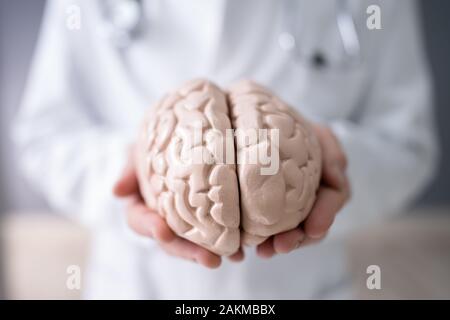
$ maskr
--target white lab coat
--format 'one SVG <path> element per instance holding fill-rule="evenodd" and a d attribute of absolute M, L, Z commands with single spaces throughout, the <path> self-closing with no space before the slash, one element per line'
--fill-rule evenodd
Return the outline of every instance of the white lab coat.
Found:
<path fill-rule="evenodd" d="M 145 32 L 120 49 L 105 32 L 105 21 L 96 0 L 49 1 L 23 101 L 17 117 L 14 132 L 25 173 L 55 208 L 92 226 L 93 241 L 89 267 L 83 274 L 86 298 L 350 298 L 342 237 L 349 231 L 399 211 L 422 189 L 432 174 L 436 157 L 429 72 L 423 49 L 414 1 L 349 1 L 361 43 L 362 63 L 356 67 L 340 68 L 338 63 L 344 56 L 335 18 L 335 1 L 302 1 L 299 9 L 289 10 L 302 27 L 286 30 L 286 13 L 278 1 L 264 0 L 230 1 L 193 0 L 144 1 L 146 19 Z M 168 90 L 194 77 L 207 77 L 223 86 L 242 78 L 251 78 L 266 85 L 310 119 L 328 124 L 341 142 L 349 160 L 348 172 L 354 196 L 338 216 L 326 242 L 267 260 L 258 259 L 252 250 L 248 250 L 244 263 L 234 264 L 227 261 L 217 270 L 208 270 L 192 263 L 168 256 L 151 240 L 137 237 L 126 226 L 122 203 L 113 197 L 111 189 L 125 163 L 128 145 L 133 141 L 144 111 Z M 315 69 L 278 41 L 285 31 L 298 37 L 297 45 L 305 52 L 319 50 L 325 55 L 329 68 Z M 382 29 L 369 31 L 366 27 L 366 6 L 375 3 L 381 7 Z M 80 5 L 81 30 L 67 29 L 68 5 Z"/>

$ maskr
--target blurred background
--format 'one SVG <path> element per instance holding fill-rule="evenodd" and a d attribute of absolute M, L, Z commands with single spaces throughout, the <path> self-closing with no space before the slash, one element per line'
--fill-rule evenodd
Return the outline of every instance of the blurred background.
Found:
<path fill-rule="evenodd" d="M 9 135 L 10 123 L 20 100 L 39 28 L 45 0 L 0 0 L 0 211 L 1 231 L 0 298 L 78 298 L 80 293 L 67 290 L 65 286 L 66 266 L 72 264 L 83 264 L 88 246 L 88 234 L 82 228 L 49 213 L 45 203 L 23 180 L 17 168 Z M 421 2 L 429 58 L 431 62 L 435 83 L 435 105 L 442 156 L 439 168 L 433 182 L 408 213 L 401 218 L 359 235 L 353 235 L 349 241 L 351 263 L 355 266 L 365 263 L 378 254 L 387 266 L 388 273 L 383 275 L 383 283 L 389 286 L 383 293 L 368 293 L 361 289 L 359 297 L 368 298 L 450 298 L 450 165 L 450 127 L 448 123 L 450 116 L 450 61 L 450 18 L 450 1 L 428 0 Z M 398 269 L 420 269 L 431 268 L 433 274 L 426 276 L 413 273 L 399 276 Z M 47 272 L 55 279 L 55 283 L 42 283 L 41 272 Z M 365 284 L 366 275 L 355 272 L 355 283 Z M 432 266 L 422 264 L 430 260 L 435 261 Z M 401 250 L 403 258 L 397 257 Z"/>

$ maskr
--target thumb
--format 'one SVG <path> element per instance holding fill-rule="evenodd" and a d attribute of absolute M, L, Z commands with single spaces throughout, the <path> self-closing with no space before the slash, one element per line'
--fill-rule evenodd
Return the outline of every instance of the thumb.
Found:
<path fill-rule="evenodd" d="M 116 183 L 113 188 L 113 194 L 119 197 L 124 197 L 132 195 L 139 192 L 139 188 L 135 165 L 134 160 L 133 152 L 134 148 L 131 147 L 128 160 L 126 165 L 119 179 Z"/>
<path fill-rule="evenodd" d="M 345 174 L 347 163 L 346 156 L 338 140 L 329 128 L 316 125 L 315 127 L 317 136 L 318 136 L 322 151 L 323 180 L 328 185 L 336 189 L 341 189 L 345 187 L 346 180 Z"/>

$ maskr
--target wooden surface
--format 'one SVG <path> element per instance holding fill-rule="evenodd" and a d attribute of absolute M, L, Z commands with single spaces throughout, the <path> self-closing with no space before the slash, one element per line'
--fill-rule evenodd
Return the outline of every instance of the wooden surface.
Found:
<path fill-rule="evenodd" d="M 450 213 L 448 208 L 439 209 L 422 209 L 420 214 L 411 214 L 402 216 L 375 226 L 351 236 L 348 242 L 349 256 L 348 262 L 356 298 L 369 299 L 399 299 L 422 298 L 450 299 Z M 67 266 L 78 265 L 83 269 L 89 244 L 89 235 L 83 228 L 56 215 L 34 213 L 32 214 L 10 214 L 3 220 L 1 233 L 4 247 L 3 258 L 8 298 L 17 299 L 80 299 L 81 291 L 69 290 L 66 286 L 67 276 Z M 366 270 L 368 265 L 378 265 L 381 270 L 381 290 L 369 290 L 366 285 L 367 275 Z"/>
<path fill-rule="evenodd" d="M 82 271 L 85 264 L 86 256 L 89 240 L 88 233 L 83 228 L 56 215 L 35 213 L 31 214 L 12 214 L 3 219 L 1 234 L 4 249 L 2 257 L 7 298 L 14 299 L 80 299 L 81 290 L 69 290 L 66 284 L 68 278 L 67 267 L 74 265 L 80 266 Z"/>
<path fill-rule="evenodd" d="M 363 299 L 450 299 L 450 213 L 447 208 L 439 209 L 425 209 L 417 215 L 411 215 L 400 217 L 360 232 L 352 236 L 349 242 L 349 263 L 356 297 Z M 380 267 L 381 275 L 381 290 L 368 290 L 366 283 L 368 277 L 367 270 L 368 265 L 376 265 Z"/>

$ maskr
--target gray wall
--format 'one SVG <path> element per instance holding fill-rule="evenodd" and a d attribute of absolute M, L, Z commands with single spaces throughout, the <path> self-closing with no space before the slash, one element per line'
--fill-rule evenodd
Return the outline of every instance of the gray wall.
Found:
<path fill-rule="evenodd" d="M 0 0 L 0 213 L 7 210 L 16 210 L 39 209 L 44 207 L 42 200 L 34 194 L 18 173 L 14 158 L 9 154 L 12 147 L 9 137 L 10 122 L 19 102 L 25 81 L 35 44 L 45 0 Z"/>
<path fill-rule="evenodd" d="M 438 123 L 439 136 L 442 150 L 442 156 L 440 166 L 434 181 L 421 200 L 421 203 L 427 203 L 450 204 L 450 167 L 446 164 L 450 162 L 450 127 L 448 123 L 450 119 L 450 20 L 448 16 L 450 12 L 450 1 L 436 0 L 423 0 L 421 4 L 424 17 L 424 23 L 428 52 L 435 80 L 436 116 Z"/>
<path fill-rule="evenodd" d="M 42 11 L 44 0 L 0 0 L 0 163 L 0 213 L 6 210 L 20 210 L 43 207 L 43 201 L 33 194 L 20 177 L 16 170 L 14 159 L 7 155 L 12 146 L 9 140 L 1 137 L 6 137 L 9 129 L 9 122 L 20 98 L 33 49 Z M 450 78 L 450 19 L 446 16 L 450 10 L 450 1 L 434 0 L 422 1 L 429 54 L 434 73 L 436 86 L 436 112 L 439 125 L 439 133 L 443 152 L 443 156 L 437 178 L 418 203 L 423 204 L 450 204 L 450 166 L 446 166 L 447 161 L 450 160 L 450 127 L 446 123 L 450 116 L 450 90 L 449 86 Z"/>

